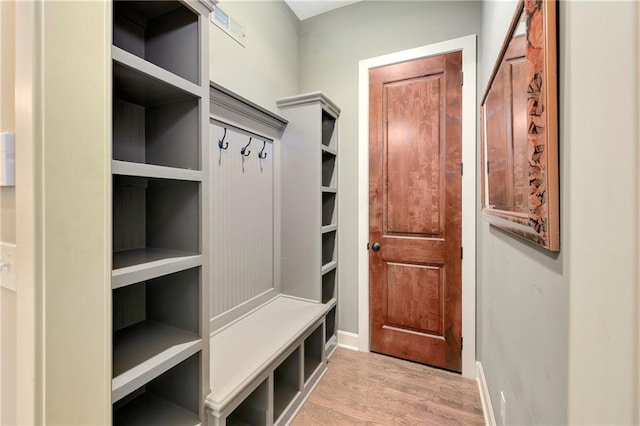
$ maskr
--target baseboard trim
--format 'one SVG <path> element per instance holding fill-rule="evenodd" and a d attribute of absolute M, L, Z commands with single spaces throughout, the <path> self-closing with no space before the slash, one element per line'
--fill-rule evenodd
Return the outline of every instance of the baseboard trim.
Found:
<path fill-rule="evenodd" d="M 484 416 L 485 424 L 488 426 L 496 426 L 496 422 L 494 413 L 487 384 L 482 365 L 480 361 L 476 361 L 476 379 L 478 384 L 482 407 Z"/>
<path fill-rule="evenodd" d="M 339 330 L 337 334 L 338 340 L 338 346 L 344 348 L 351 350 L 358 351 L 359 343 L 359 338 L 358 334 Z"/>

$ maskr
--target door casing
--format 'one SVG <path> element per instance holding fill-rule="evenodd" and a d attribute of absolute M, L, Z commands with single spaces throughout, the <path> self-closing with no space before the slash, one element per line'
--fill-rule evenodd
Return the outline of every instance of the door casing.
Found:
<path fill-rule="evenodd" d="M 462 334 L 464 341 L 462 352 L 462 376 L 475 378 L 476 374 L 476 312 L 475 308 L 476 244 L 476 119 L 477 115 L 476 70 L 476 34 L 359 61 L 359 118 L 358 213 L 359 217 L 358 234 L 358 350 L 367 352 L 370 350 L 369 309 L 369 257 L 367 248 L 369 224 L 369 69 L 439 54 L 456 51 L 462 51 L 463 60 L 462 67 L 464 82 L 462 89 L 462 159 L 464 166 L 462 181 L 462 242 L 464 253 L 462 264 Z"/>

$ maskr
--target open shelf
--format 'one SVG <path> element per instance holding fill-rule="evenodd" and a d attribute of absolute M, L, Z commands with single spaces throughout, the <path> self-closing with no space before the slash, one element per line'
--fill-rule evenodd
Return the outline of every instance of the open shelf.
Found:
<path fill-rule="evenodd" d="M 150 321 L 144 321 L 114 334 L 113 354 L 114 370 L 114 377 L 112 385 L 112 401 L 115 402 L 184 359 L 201 349 L 201 340 L 197 334 Z"/>
<path fill-rule="evenodd" d="M 265 380 L 246 398 L 242 402 L 226 419 L 226 426 L 237 425 L 266 426 L 268 423 L 267 415 L 268 397 L 268 382 Z"/>
<path fill-rule="evenodd" d="M 199 97 L 114 61 L 113 66 L 113 159 L 123 161 L 195 170 L 201 170 L 200 157 L 199 126 L 198 106 Z"/>
<path fill-rule="evenodd" d="M 187 7 L 177 1 L 121 1 L 115 0 L 113 4 L 113 44 L 126 51 L 197 84 L 199 79 L 199 64 L 198 57 L 200 44 L 199 39 L 198 16 Z"/>
<path fill-rule="evenodd" d="M 321 145 L 321 149 L 323 153 L 327 153 L 332 155 L 337 156 L 338 152 L 337 149 L 332 148 L 325 145 Z"/>
<path fill-rule="evenodd" d="M 116 401 L 199 350 L 202 344 L 199 334 L 199 289 L 200 271 L 198 267 L 113 290 L 113 372 L 112 399 Z"/>
<path fill-rule="evenodd" d="M 322 226 L 333 225 L 337 223 L 336 210 L 336 202 L 337 194 L 330 192 L 322 192 Z"/>
<path fill-rule="evenodd" d="M 336 160 L 336 156 L 327 152 L 323 151 L 322 154 L 322 175 L 321 173 L 323 187 L 336 187 L 337 185 Z"/>
<path fill-rule="evenodd" d="M 329 342 L 329 341 L 336 333 L 336 305 L 325 315 L 325 343 Z"/>
<path fill-rule="evenodd" d="M 194 255 L 194 252 L 153 248 L 142 248 L 140 249 L 134 249 L 117 252 L 113 254 L 113 266 L 114 270 L 127 268 L 136 265 L 141 265 L 149 263 L 153 263 L 160 260 L 168 259 L 200 257 Z"/>
<path fill-rule="evenodd" d="M 336 260 L 336 231 L 325 233 L 322 234 L 322 265 L 325 265 L 331 262 Z"/>
<path fill-rule="evenodd" d="M 115 175 L 113 179 L 113 268 L 117 269 L 157 261 L 162 259 L 195 255 L 200 252 L 200 230 L 199 221 L 200 217 L 199 182 L 194 182 L 123 176 Z"/>
<path fill-rule="evenodd" d="M 118 409 L 114 410 L 113 419 L 113 424 L 119 426 L 153 426 L 163 424 L 181 426 L 195 426 L 201 423 L 197 414 L 185 409 L 182 407 L 148 392 L 144 392 L 139 396 Z"/>
<path fill-rule="evenodd" d="M 183 361 L 157 378 L 114 404 L 113 409 L 113 426 L 121 426 L 146 425 L 151 426 L 160 425 L 193 426 L 201 424 L 199 417 L 199 409 L 200 357 L 199 353 Z"/>
<path fill-rule="evenodd" d="M 123 161 L 116 160 L 112 160 L 112 173 L 116 175 L 135 176 L 142 177 L 168 179 L 195 181 L 203 181 L 203 172 L 198 170 L 191 170 L 168 167 Z"/>
<path fill-rule="evenodd" d="M 322 325 L 320 325 L 304 340 L 304 379 L 305 385 L 312 376 L 315 371 L 322 365 L 324 348 L 322 334 Z"/>
<path fill-rule="evenodd" d="M 273 407 L 273 420 L 276 422 L 295 398 L 301 390 L 300 375 L 300 350 L 296 348 L 274 371 L 274 384 Z"/>
<path fill-rule="evenodd" d="M 321 228 L 321 233 L 323 234 L 336 231 L 337 230 L 337 226 L 335 223 L 334 225 L 330 225 L 324 226 Z"/>
<path fill-rule="evenodd" d="M 174 273 L 113 290 L 113 329 L 115 333 L 148 320 L 179 328 L 188 332 L 198 334 L 199 328 L 198 311 L 200 268 L 193 268 Z M 114 359 L 114 374 L 118 375 L 118 370 L 127 370 L 118 368 Z"/>
<path fill-rule="evenodd" d="M 327 303 L 336 297 L 336 284 L 337 270 L 334 268 L 322 276 L 322 303 Z"/>
<path fill-rule="evenodd" d="M 159 249 L 146 248 L 142 249 L 137 249 L 114 253 L 113 258 L 112 285 L 112 289 L 116 289 L 128 285 L 202 265 L 202 256 L 184 252 Z"/>
<path fill-rule="evenodd" d="M 321 273 L 323 276 L 331 271 L 336 269 L 337 265 L 337 261 L 333 261 L 321 266 Z"/>
<path fill-rule="evenodd" d="M 335 133 L 336 122 L 336 118 L 334 117 L 326 111 L 322 109 L 322 144 L 331 148 L 335 149 L 337 148 L 336 144 L 337 140 Z"/>

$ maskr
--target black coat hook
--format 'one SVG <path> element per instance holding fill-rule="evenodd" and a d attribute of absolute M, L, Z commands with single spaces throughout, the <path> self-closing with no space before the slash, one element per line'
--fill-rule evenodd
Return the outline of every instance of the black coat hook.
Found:
<path fill-rule="evenodd" d="M 247 149 L 251 143 L 252 139 L 251 136 L 249 140 L 249 141 L 246 146 L 244 146 L 241 150 L 241 154 L 244 156 L 249 156 L 250 152 L 248 149 L 247 151 Z"/>
<path fill-rule="evenodd" d="M 267 157 L 267 153 L 265 152 L 264 152 L 266 145 L 266 141 L 263 141 L 263 146 L 262 150 L 258 153 L 258 157 L 261 159 L 265 159 Z"/>
<path fill-rule="evenodd" d="M 226 137 L 227 132 L 227 128 L 224 128 L 224 133 L 222 139 L 218 141 L 218 145 L 221 150 L 225 150 L 227 149 L 229 144 L 228 142 L 224 143 L 224 141 Z"/>

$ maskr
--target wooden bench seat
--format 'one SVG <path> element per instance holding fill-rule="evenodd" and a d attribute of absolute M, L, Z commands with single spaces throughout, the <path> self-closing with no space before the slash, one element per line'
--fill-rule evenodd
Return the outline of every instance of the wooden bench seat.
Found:
<path fill-rule="evenodd" d="M 332 306 L 279 295 L 253 312 L 220 330 L 211 336 L 210 375 L 211 392 L 206 401 L 213 425 L 226 425 L 228 417 L 240 418 L 245 417 L 244 422 L 254 424 L 283 424 L 295 414 L 300 405 L 327 369 L 324 347 L 324 317 Z M 242 405 L 247 400 L 251 405 L 251 409 L 243 409 Z M 256 390 L 267 393 L 261 397 L 255 396 Z M 239 407 L 246 412 L 233 412 Z"/>

